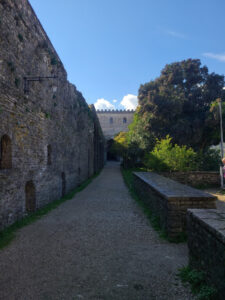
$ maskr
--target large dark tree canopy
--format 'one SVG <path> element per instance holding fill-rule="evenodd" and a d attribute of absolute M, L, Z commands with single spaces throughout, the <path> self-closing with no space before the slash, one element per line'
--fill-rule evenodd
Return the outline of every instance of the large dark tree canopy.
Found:
<path fill-rule="evenodd" d="M 215 130 L 220 130 L 215 128 L 218 124 L 218 119 L 215 119 L 211 109 L 212 102 L 219 98 L 224 98 L 224 76 L 213 73 L 209 74 L 207 66 L 201 66 L 200 60 L 196 59 L 189 59 L 183 61 L 170 64 L 165 66 L 161 73 L 160 77 L 155 80 L 140 86 L 139 93 L 139 105 L 138 116 L 145 124 L 146 130 L 156 138 L 163 138 L 168 134 L 173 138 L 173 142 L 178 144 L 191 146 L 195 149 L 204 148 L 213 143 L 218 142 L 218 134 L 215 134 Z"/>

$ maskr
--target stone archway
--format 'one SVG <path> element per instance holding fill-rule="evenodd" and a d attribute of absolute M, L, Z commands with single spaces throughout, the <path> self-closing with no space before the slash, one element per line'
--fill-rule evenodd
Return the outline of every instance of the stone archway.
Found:
<path fill-rule="evenodd" d="M 10 137 L 7 135 L 3 135 L 1 139 L 1 154 L 0 165 L 0 169 L 11 169 L 12 167 L 12 145 Z"/>
<path fill-rule="evenodd" d="M 34 212 L 36 209 L 36 195 L 35 186 L 32 180 L 27 182 L 25 188 L 26 204 L 26 211 L 29 212 Z"/>
<path fill-rule="evenodd" d="M 112 138 L 110 139 L 108 139 L 107 142 L 107 160 L 112 160 L 117 161 L 117 158 L 115 154 L 111 151 L 114 141 L 114 139 Z"/>

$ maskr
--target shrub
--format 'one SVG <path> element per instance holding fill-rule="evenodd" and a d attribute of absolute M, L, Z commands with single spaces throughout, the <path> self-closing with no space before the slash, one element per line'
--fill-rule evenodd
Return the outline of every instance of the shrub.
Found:
<path fill-rule="evenodd" d="M 45 115 L 46 119 L 50 119 L 51 115 L 50 114 L 46 112 Z"/>
<path fill-rule="evenodd" d="M 221 160 L 220 155 L 220 151 L 215 149 L 208 149 L 204 151 L 200 151 L 197 153 L 196 160 L 197 169 L 200 171 L 218 171 Z"/>
<path fill-rule="evenodd" d="M 20 84 L 20 79 L 19 78 L 15 78 L 15 81 L 14 82 L 16 87 L 18 88 Z"/>
<path fill-rule="evenodd" d="M 185 146 L 178 146 L 177 144 L 173 145 L 171 142 L 172 139 L 168 134 L 165 139 L 157 140 L 154 149 L 149 153 L 145 154 L 144 161 L 145 166 L 150 169 L 157 171 L 188 171 L 196 169 L 196 154 L 192 148 L 188 148 Z"/>
<path fill-rule="evenodd" d="M 142 156 L 143 158 L 144 153 L 143 149 L 139 148 L 139 146 L 136 142 L 132 142 L 128 144 L 128 147 L 124 153 L 123 158 L 123 167 L 126 168 L 143 167 L 143 161 Z"/>
<path fill-rule="evenodd" d="M 58 63 L 57 59 L 55 59 L 57 58 L 53 56 L 52 58 L 51 56 L 51 65 L 57 65 Z"/>
<path fill-rule="evenodd" d="M 205 272 L 194 269 L 193 269 L 189 266 L 179 269 L 178 275 L 183 283 L 189 283 L 191 287 L 192 293 L 197 296 L 196 299 L 199 300 L 210 300 L 217 299 L 218 293 L 217 295 L 217 290 L 212 286 L 208 285 L 206 281 L 207 276 Z"/>

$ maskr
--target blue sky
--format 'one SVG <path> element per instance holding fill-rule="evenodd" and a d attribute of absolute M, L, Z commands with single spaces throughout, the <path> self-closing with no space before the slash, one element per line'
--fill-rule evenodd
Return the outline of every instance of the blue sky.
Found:
<path fill-rule="evenodd" d="M 225 60 L 225 0 L 110 0 L 29 0 L 60 57 L 68 73 L 68 78 L 83 94 L 88 103 L 96 103 L 99 98 L 99 108 L 105 108 L 114 105 L 115 108 L 132 108 L 135 104 L 139 86 L 157 77 L 165 64 L 189 58 L 200 58 L 203 64 L 207 65 L 210 72 L 215 72 L 219 74 L 224 74 Z"/>

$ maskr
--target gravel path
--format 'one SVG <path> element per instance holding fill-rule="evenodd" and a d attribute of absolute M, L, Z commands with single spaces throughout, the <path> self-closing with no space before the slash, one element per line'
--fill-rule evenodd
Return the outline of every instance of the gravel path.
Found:
<path fill-rule="evenodd" d="M 95 299 L 118 300 L 122 299 L 133 300 L 142 300 L 161 299 L 178 300 L 193 299 L 189 292 L 176 278 L 177 269 L 187 264 L 187 244 L 172 244 L 158 238 L 157 234 L 151 227 L 140 209 L 130 195 L 123 181 L 118 164 L 109 162 L 99 176 L 84 190 L 38 221 L 20 230 L 15 239 L 8 247 L 0 251 L 0 299 L 8 300 L 44 300 Z"/>

